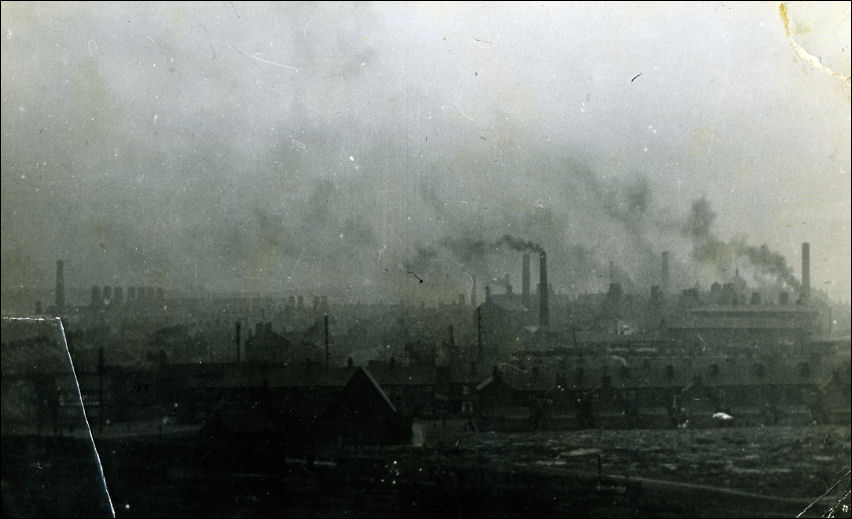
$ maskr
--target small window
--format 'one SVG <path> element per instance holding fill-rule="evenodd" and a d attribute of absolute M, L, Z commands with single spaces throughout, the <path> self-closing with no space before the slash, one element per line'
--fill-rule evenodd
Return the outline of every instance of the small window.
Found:
<path fill-rule="evenodd" d="M 670 364 L 668 364 L 665 368 L 665 375 L 667 379 L 673 379 L 675 374 L 674 370 L 674 366 Z"/>
<path fill-rule="evenodd" d="M 718 376 L 720 372 L 720 368 L 718 364 L 712 364 L 710 367 L 710 375 L 713 377 L 718 377 Z"/>
<path fill-rule="evenodd" d="M 764 366 L 762 365 L 764 364 L 757 363 L 759 364 L 754 364 L 752 367 L 752 372 L 755 376 L 759 377 L 763 377 L 766 375 L 766 371 Z"/>
<path fill-rule="evenodd" d="M 798 372 L 800 377 L 805 378 L 809 377 L 811 372 L 810 368 L 810 364 L 806 362 L 800 362 L 798 365 Z"/>

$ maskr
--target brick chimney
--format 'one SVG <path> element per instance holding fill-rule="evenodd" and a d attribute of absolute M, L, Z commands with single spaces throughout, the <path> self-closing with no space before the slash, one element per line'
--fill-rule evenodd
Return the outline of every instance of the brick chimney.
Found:
<path fill-rule="evenodd" d="M 541 328 L 549 325 L 549 305 L 548 298 L 549 290 L 547 280 L 547 271 L 546 254 L 544 250 L 540 250 L 539 254 L 540 258 L 540 291 L 539 295 L 540 301 L 539 319 Z"/>

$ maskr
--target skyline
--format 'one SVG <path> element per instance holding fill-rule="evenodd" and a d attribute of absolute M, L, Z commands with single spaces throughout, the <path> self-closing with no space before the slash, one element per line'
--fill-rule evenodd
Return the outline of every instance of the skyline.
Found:
<path fill-rule="evenodd" d="M 552 285 L 575 294 L 612 259 L 638 287 L 656 285 L 661 251 L 672 251 L 673 287 L 692 279 L 706 286 L 730 267 L 747 269 L 763 243 L 798 278 L 801 242 L 811 243 L 811 285 L 838 300 L 850 300 L 850 189 L 849 4 L 642 4 L 554 4 L 182 4 L 37 4 L 2 3 L 2 291 L 53 286 L 55 260 L 65 260 L 66 284 L 147 284 L 187 290 L 200 285 L 215 291 L 292 291 L 313 286 L 335 286 L 351 294 L 455 296 L 473 275 L 500 278 L 505 271 L 519 284 L 520 253 L 491 246 L 505 234 L 538 243 L 547 251 Z M 691 260 L 709 244 L 725 244 L 712 259 Z M 413 284 L 407 270 L 415 270 L 427 283 Z"/>

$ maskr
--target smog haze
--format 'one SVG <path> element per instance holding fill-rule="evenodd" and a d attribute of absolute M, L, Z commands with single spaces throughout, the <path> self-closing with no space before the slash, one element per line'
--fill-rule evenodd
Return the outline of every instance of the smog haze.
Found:
<path fill-rule="evenodd" d="M 753 282 L 798 285 L 802 241 L 811 243 L 811 284 L 839 301 L 850 299 L 850 123 L 849 4 L 703 3 L 698 4 L 382 3 L 2 3 L 2 281 L 4 313 L 29 306 L 18 293 L 51 293 L 56 260 L 63 259 L 71 302 L 83 304 L 86 287 L 97 284 L 158 285 L 171 290 L 285 294 L 307 289 L 339 298 L 449 300 L 470 289 L 472 280 L 499 287 L 506 272 L 520 286 L 521 253 L 514 240 L 547 250 L 550 282 L 556 291 L 572 294 L 605 290 L 611 259 L 626 287 L 644 293 L 660 280 L 660 253 L 672 251 L 672 287 L 707 286 L 738 269 Z"/>

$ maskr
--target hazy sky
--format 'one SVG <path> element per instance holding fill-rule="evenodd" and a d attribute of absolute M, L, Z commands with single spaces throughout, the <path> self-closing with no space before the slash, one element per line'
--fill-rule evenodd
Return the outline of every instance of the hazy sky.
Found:
<path fill-rule="evenodd" d="M 557 289 L 573 293 L 603 288 L 609 259 L 643 292 L 659 281 L 659 252 L 672 250 L 677 285 L 708 284 L 739 267 L 750 280 L 762 277 L 746 256 L 693 262 L 695 237 L 686 232 L 694 202 L 701 198 L 711 237 L 777 251 L 799 277 L 801 241 L 811 242 L 813 286 L 850 299 L 850 3 L 663 4 L 521 3 L 65 3 L 2 2 L 2 289 L 52 287 L 55 261 L 63 258 L 69 287 L 103 284 L 308 293 L 321 290 L 357 296 L 452 298 L 469 288 L 471 274 L 492 280 L 508 272 L 520 286 L 520 254 L 493 245 L 505 233 L 538 243 L 548 251 L 551 281 Z"/>

